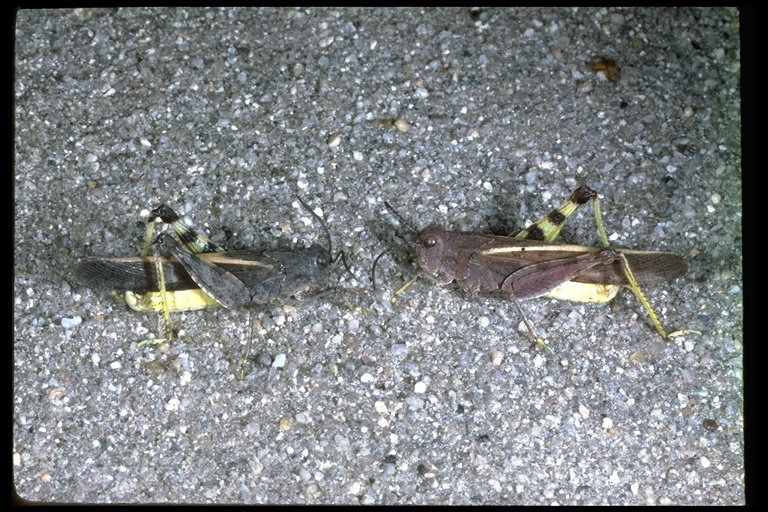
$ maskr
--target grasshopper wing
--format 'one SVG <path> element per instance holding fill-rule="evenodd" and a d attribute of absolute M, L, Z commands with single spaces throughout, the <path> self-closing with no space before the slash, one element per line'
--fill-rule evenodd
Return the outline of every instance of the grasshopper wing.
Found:
<path fill-rule="evenodd" d="M 137 293 L 155 292 L 159 290 L 153 258 L 149 257 L 128 257 L 124 258 L 91 258 L 83 261 L 74 269 L 75 277 L 83 285 L 94 288 L 114 290 L 125 290 Z M 166 290 L 175 291 L 199 288 L 180 263 L 164 257 L 162 261 L 165 277 Z"/>
<path fill-rule="evenodd" d="M 681 276 L 687 272 L 687 263 L 683 258 L 673 253 L 665 252 L 644 251 L 621 249 L 616 250 L 625 256 L 639 285 L 652 285 L 668 281 Z M 589 268 L 582 271 L 573 280 L 577 282 L 599 284 L 627 285 L 629 283 L 620 262 L 618 260 L 609 265 Z"/>

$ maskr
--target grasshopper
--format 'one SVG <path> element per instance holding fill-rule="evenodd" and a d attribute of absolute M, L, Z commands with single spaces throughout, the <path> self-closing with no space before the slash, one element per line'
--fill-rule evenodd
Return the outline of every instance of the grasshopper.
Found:
<path fill-rule="evenodd" d="M 526 327 L 538 344 L 548 348 L 524 313 L 519 301 L 540 297 L 545 297 L 576 302 L 607 302 L 613 299 L 622 286 L 630 287 L 646 311 L 657 331 L 664 339 L 696 331 L 678 331 L 668 334 L 641 288 L 676 278 L 687 273 L 687 264 L 681 257 L 669 252 L 643 251 L 613 248 L 609 243 L 603 225 L 597 192 L 583 185 L 574 191 L 564 204 L 513 237 L 473 232 L 449 232 L 433 224 L 420 232 L 412 227 L 385 201 L 385 206 L 407 227 L 417 234 L 415 245 L 419 271 L 394 293 L 393 300 L 421 275 L 443 286 L 454 282 L 471 294 L 508 300 L 515 304 Z M 592 199 L 595 219 L 603 246 L 599 247 L 554 243 L 566 220 L 577 208 Z"/>
<path fill-rule="evenodd" d="M 113 290 L 113 294 L 120 298 L 119 291 L 124 291 L 123 301 L 132 309 L 138 311 L 162 311 L 165 322 L 165 337 L 146 340 L 141 343 L 159 343 L 172 339 L 174 335 L 169 313 L 176 311 L 188 311 L 221 306 L 228 308 L 254 308 L 265 305 L 281 304 L 291 299 L 299 300 L 318 294 L 327 289 L 331 265 L 344 257 L 342 251 L 333 259 L 330 233 L 324 222 L 304 201 L 297 197 L 298 201 L 320 222 L 326 232 L 328 244 L 327 249 L 317 244 L 305 249 L 289 250 L 244 250 L 228 251 L 214 243 L 207 237 L 186 226 L 171 208 L 163 204 L 151 211 L 148 221 L 142 253 L 139 257 L 115 258 L 90 258 L 80 263 L 75 270 L 75 277 L 83 284 L 90 287 Z M 156 218 L 170 225 L 181 242 L 166 234 L 160 234 L 154 244 L 154 256 L 149 256 Z"/>

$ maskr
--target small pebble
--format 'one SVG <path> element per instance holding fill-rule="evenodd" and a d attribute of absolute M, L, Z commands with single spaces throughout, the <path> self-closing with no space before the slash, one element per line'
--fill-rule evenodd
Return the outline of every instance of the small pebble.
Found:
<path fill-rule="evenodd" d="M 277 368 L 281 368 L 285 365 L 286 359 L 286 354 L 282 353 L 284 354 L 278 354 L 275 358 L 272 364 L 272 367 Z"/>

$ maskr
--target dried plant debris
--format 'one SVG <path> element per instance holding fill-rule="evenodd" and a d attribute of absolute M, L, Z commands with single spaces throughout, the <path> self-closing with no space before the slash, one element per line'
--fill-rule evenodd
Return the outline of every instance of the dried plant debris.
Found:
<path fill-rule="evenodd" d="M 608 80 L 615 83 L 620 80 L 620 69 L 617 65 L 616 61 L 601 55 L 597 59 L 587 63 L 593 71 L 603 75 Z"/>

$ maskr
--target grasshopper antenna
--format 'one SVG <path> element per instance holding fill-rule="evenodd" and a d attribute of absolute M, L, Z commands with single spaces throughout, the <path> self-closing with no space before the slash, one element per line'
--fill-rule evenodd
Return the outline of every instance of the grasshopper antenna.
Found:
<path fill-rule="evenodd" d="M 398 219 L 399 222 L 408 229 L 415 234 L 419 234 L 419 230 L 418 230 L 405 220 L 405 218 L 398 212 L 386 201 L 384 201 L 384 205 L 387 210 Z"/>
<path fill-rule="evenodd" d="M 328 250 L 329 254 L 333 254 L 332 247 L 332 240 L 330 232 L 326 224 L 321 217 L 314 212 L 309 205 L 305 202 L 297 195 L 296 196 L 297 199 L 304 208 L 316 219 L 317 219 L 322 226 L 325 232 L 328 244 Z"/>
<path fill-rule="evenodd" d="M 386 249 L 383 251 L 375 258 L 371 268 L 371 281 L 374 292 L 376 290 L 375 269 L 378 262 L 380 258 L 386 254 L 389 250 L 390 249 Z"/>
<path fill-rule="evenodd" d="M 420 232 L 413 226 L 396 210 L 391 205 L 388 201 L 384 201 L 385 208 L 394 216 L 398 219 L 399 223 L 416 235 Z M 391 248 L 383 251 L 375 258 L 371 268 L 371 280 L 374 291 L 376 290 L 375 271 L 376 266 L 381 257 L 385 255 Z M 393 299 L 413 282 L 420 274 L 418 271 L 407 283 L 407 284 L 396 292 Z"/>

